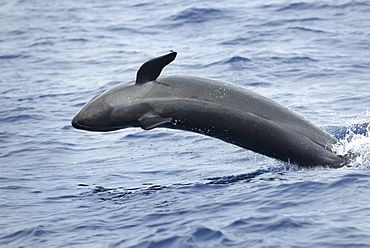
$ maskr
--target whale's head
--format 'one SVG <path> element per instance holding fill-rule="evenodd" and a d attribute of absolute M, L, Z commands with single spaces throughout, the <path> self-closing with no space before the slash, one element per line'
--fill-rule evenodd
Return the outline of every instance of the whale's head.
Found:
<path fill-rule="evenodd" d="M 90 131 L 112 131 L 123 128 L 137 126 L 137 116 L 141 111 L 137 103 L 139 99 L 134 93 L 133 95 L 131 85 L 135 82 L 129 82 L 120 84 L 97 95 L 86 104 L 82 108 L 73 119 L 71 124 L 75 128 Z"/>
<path fill-rule="evenodd" d="M 74 128 L 79 129 L 90 131 L 112 131 L 112 128 L 108 128 L 109 124 L 109 121 L 111 117 L 112 108 L 108 106 L 103 102 L 99 101 L 95 101 L 93 99 L 85 105 L 76 115 L 72 120 L 71 124 Z M 98 95 L 95 99 L 99 97 Z"/>
<path fill-rule="evenodd" d="M 171 118 L 163 118 L 149 108 L 145 101 L 153 85 L 149 82 L 154 82 L 160 74 L 163 68 L 176 58 L 176 52 L 172 52 L 168 54 L 148 61 L 141 66 L 137 73 L 136 81 L 130 81 L 125 83 L 121 83 L 99 94 L 89 101 L 72 120 L 72 126 L 76 128 L 91 131 L 110 131 L 130 127 L 141 127 L 144 129 L 150 129 L 165 123 L 171 121 Z"/>

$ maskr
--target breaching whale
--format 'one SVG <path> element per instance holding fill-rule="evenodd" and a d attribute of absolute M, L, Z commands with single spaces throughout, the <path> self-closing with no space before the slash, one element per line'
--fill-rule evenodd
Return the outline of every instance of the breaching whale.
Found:
<path fill-rule="evenodd" d="M 131 127 L 140 127 L 145 130 L 161 127 L 191 131 L 214 137 L 233 144 L 282 161 L 305 167 L 326 166 L 335 168 L 340 167 L 346 162 L 346 158 L 338 155 L 332 150 L 337 140 L 324 131 L 285 107 L 263 96 L 239 86 L 211 79 L 189 76 L 176 75 L 159 77 L 163 68 L 174 60 L 178 53 L 172 51 L 167 54 L 150 60 L 143 64 L 137 72 L 136 80 L 118 84 L 94 97 L 88 102 L 72 120 L 73 127 L 90 131 L 111 131 Z"/>

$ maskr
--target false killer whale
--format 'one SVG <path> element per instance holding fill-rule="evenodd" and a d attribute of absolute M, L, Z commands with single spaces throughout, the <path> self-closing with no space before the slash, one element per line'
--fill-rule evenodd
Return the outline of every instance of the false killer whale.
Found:
<path fill-rule="evenodd" d="M 135 81 L 121 83 L 101 93 L 88 102 L 72 120 L 73 127 L 90 131 L 111 131 L 131 127 L 140 127 L 145 130 L 161 127 L 191 131 L 214 137 L 233 144 L 276 159 L 305 167 L 326 166 L 337 168 L 343 166 L 346 161 L 346 157 L 337 155 L 332 149 L 337 140 L 295 113 L 281 105 L 267 98 L 240 86 L 206 78 L 176 75 L 159 77 L 163 68 L 174 60 L 178 53 L 172 51 L 168 54 L 150 60 L 143 64 L 138 71 Z"/>

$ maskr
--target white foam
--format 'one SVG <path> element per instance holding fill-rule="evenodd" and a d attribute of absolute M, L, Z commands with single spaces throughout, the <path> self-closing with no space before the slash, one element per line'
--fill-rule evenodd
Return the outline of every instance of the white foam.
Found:
<path fill-rule="evenodd" d="M 339 140 L 338 144 L 334 147 L 334 151 L 339 155 L 348 156 L 353 156 L 353 159 L 345 166 L 347 167 L 366 168 L 370 168 L 370 139 L 369 135 L 370 127 L 370 123 L 367 124 L 366 128 L 366 132 L 362 132 L 359 134 L 355 132 L 358 127 L 358 123 L 356 124 L 348 124 L 347 129 L 348 133 L 344 139 Z"/>

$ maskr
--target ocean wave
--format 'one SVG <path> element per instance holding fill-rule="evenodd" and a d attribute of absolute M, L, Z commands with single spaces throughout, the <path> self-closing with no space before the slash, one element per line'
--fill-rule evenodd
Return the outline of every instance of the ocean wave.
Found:
<path fill-rule="evenodd" d="M 46 227 L 44 226 L 35 226 L 37 227 L 22 229 L 24 230 L 20 230 L 8 235 L 4 235 L 3 237 L 0 237 L 1 244 L 4 245 L 13 244 L 10 246 L 19 246 L 17 244 L 22 247 L 24 243 L 28 243 L 29 239 L 31 241 L 36 238 L 45 237 L 43 236 L 47 236 L 51 233 L 48 231 L 46 231 Z"/>
<path fill-rule="evenodd" d="M 288 5 L 277 9 L 276 11 L 279 12 L 283 11 L 298 10 L 307 10 L 321 8 L 325 5 L 318 4 L 316 3 L 298 2 L 296 3 L 292 3 Z"/>
<path fill-rule="evenodd" d="M 325 31 L 319 29 L 315 29 L 303 27 L 296 26 L 298 27 L 290 27 L 287 29 L 302 31 L 306 32 L 319 33 L 325 33 Z"/>
<path fill-rule="evenodd" d="M 246 57 L 238 56 L 232 56 L 232 57 L 224 59 L 214 62 L 211 63 L 203 67 L 206 67 L 218 65 L 229 65 L 236 68 L 236 69 L 239 68 L 239 69 L 244 66 L 245 63 L 251 62 L 251 59 L 250 59 Z"/>
<path fill-rule="evenodd" d="M 276 60 L 283 63 L 299 63 L 314 62 L 318 62 L 319 60 L 311 58 L 311 57 L 306 56 L 302 56 L 286 57 L 274 56 L 269 58 L 272 60 Z"/>
<path fill-rule="evenodd" d="M 43 120 L 45 117 L 45 116 L 38 114 L 22 114 L 18 115 L 12 115 L 0 118 L 0 121 L 4 123 L 22 122 L 23 121 L 39 120 Z"/>
<path fill-rule="evenodd" d="M 93 198 L 99 201 L 113 201 L 117 203 L 122 203 L 126 200 L 134 197 L 138 198 L 147 196 L 147 195 L 155 193 L 161 190 L 168 189 L 168 186 L 157 185 L 153 185 L 147 184 L 147 187 L 131 187 L 127 188 L 117 187 L 113 187 L 95 186 L 95 188 L 91 189 L 80 194 L 81 199 L 85 198 L 89 198 L 89 199 Z M 78 187 L 91 187 L 87 184 L 79 184 Z"/>
<path fill-rule="evenodd" d="M 226 60 L 226 61 L 223 62 L 226 64 L 234 63 L 245 62 L 249 62 L 252 60 L 245 57 L 239 56 L 234 56 L 232 57 L 231 58 Z"/>
<path fill-rule="evenodd" d="M 272 27 L 280 26 L 292 23 L 315 23 L 319 22 L 324 21 L 324 19 L 313 17 L 309 17 L 311 18 L 298 18 L 286 19 L 282 19 L 265 22 L 265 23 L 261 26 Z"/>
<path fill-rule="evenodd" d="M 279 12 L 290 11 L 314 10 L 327 9 L 325 10 L 334 9 L 353 9 L 366 11 L 366 7 L 370 7 L 369 3 L 365 1 L 348 1 L 348 2 L 341 4 L 328 4 L 324 2 L 300 2 L 292 3 L 282 7 L 280 7 L 275 11 Z"/>
<path fill-rule="evenodd" d="M 28 55 L 20 54 L 8 54 L 6 55 L 0 55 L 0 60 L 9 60 L 22 58 L 22 59 L 30 57 Z"/>
<path fill-rule="evenodd" d="M 169 20 L 177 22 L 179 24 L 189 24 L 200 23 L 212 20 L 221 18 L 225 16 L 224 12 L 220 9 L 210 8 L 187 8 L 174 15 L 170 16 Z"/>

